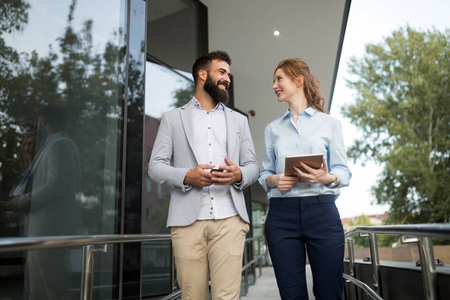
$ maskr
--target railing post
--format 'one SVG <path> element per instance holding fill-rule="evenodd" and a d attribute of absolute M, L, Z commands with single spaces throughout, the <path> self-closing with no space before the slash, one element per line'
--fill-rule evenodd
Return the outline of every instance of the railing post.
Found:
<path fill-rule="evenodd" d="M 92 298 L 93 283 L 94 261 L 94 255 L 96 252 L 107 253 L 107 245 L 106 243 L 102 249 L 95 249 L 93 245 L 89 245 L 83 246 L 83 256 L 81 278 L 81 287 L 80 300 L 91 300 Z"/>
<path fill-rule="evenodd" d="M 245 268 L 244 271 L 244 285 L 245 291 L 244 295 L 247 296 L 248 294 L 248 288 L 249 290 L 248 281 L 248 268 Z M 246 265 L 248 261 L 247 256 L 247 242 L 245 242 L 244 245 L 244 265 Z"/>
<path fill-rule="evenodd" d="M 258 239 L 258 246 L 259 252 L 258 250 L 259 264 L 259 277 L 263 276 L 262 275 L 262 252 L 263 242 L 264 242 L 262 237 L 261 235 Z"/>
<path fill-rule="evenodd" d="M 349 238 L 347 238 L 347 246 L 349 257 L 349 275 L 354 278 L 355 277 L 355 273 L 354 269 L 355 267 L 355 263 L 354 248 L 353 239 Z M 350 299 L 352 300 L 356 299 L 356 287 L 352 284 L 350 287 L 349 291 L 350 295 Z M 348 280 L 346 280 L 346 282 L 351 282 Z"/>
<path fill-rule="evenodd" d="M 372 233 L 369 233 L 369 238 L 370 250 L 372 269 L 373 280 L 373 284 L 378 295 L 382 296 L 381 282 L 379 257 L 378 250 L 377 242 L 377 238 L 376 234 Z"/>
<path fill-rule="evenodd" d="M 173 248 L 172 243 L 170 243 L 171 247 L 171 282 L 172 292 L 173 292 L 177 289 L 176 286 L 176 276 L 175 271 L 176 273 L 175 263 L 175 259 L 173 253 Z"/>
<path fill-rule="evenodd" d="M 430 237 L 419 237 L 419 250 L 421 263 L 423 286 L 424 284 L 425 299 L 430 300 L 437 300 L 439 299 L 436 270 L 434 259 L 434 254 L 432 242 Z"/>

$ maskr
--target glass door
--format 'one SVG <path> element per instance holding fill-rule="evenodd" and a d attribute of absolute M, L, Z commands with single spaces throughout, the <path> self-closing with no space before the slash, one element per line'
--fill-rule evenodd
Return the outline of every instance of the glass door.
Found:
<path fill-rule="evenodd" d="M 128 107 L 143 97 L 143 89 L 136 88 L 144 76 L 143 70 L 145 29 L 141 30 L 141 38 L 130 33 L 133 26 L 145 27 L 145 1 L 75 0 L 18 0 L 1 2 L 0 43 L 0 238 L 112 234 L 125 232 L 123 196 L 126 192 L 123 176 L 125 151 L 123 147 L 127 125 Z M 81 260 L 81 249 L 69 249 L 42 250 L 25 253 L 0 254 L 0 299 L 21 299 L 33 296 L 37 299 L 79 299 Z M 122 293 L 120 276 L 123 266 L 118 248 L 110 247 L 110 251 L 96 258 L 96 273 L 94 277 L 94 299 L 115 299 Z M 130 18 L 132 8 L 135 15 Z"/>

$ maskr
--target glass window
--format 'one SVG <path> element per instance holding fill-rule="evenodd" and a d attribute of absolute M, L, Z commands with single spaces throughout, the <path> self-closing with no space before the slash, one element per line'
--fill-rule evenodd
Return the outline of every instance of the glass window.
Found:
<path fill-rule="evenodd" d="M 206 9 L 199 1 L 183 0 L 179 1 L 148 1 L 147 6 L 147 34 L 146 49 L 147 53 L 145 88 L 145 110 L 144 149 L 152 149 L 163 113 L 187 103 L 194 94 L 194 86 L 191 71 L 192 66 L 199 53 L 207 52 L 206 28 L 207 24 Z M 145 243 L 142 248 L 143 265 L 142 270 L 142 296 L 149 296 L 171 292 L 171 285 L 170 278 L 163 274 L 169 274 L 172 266 L 170 245 L 166 243 Z M 170 233 L 166 226 L 171 188 L 164 184 L 153 183 L 153 187 L 150 192 L 142 192 L 142 207 L 150 207 L 149 216 L 141 219 L 141 227 L 142 233 Z M 143 159 L 144 174 L 148 168 L 151 151 Z"/>
<path fill-rule="evenodd" d="M 95 0 L 61 1 L 39 0 L 1 1 L 0 11 L 9 13 L 2 16 L 0 30 L 0 210 L 0 237 L 105 234 L 114 234 L 116 212 L 118 159 L 122 117 L 124 26 L 124 1 Z M 78 292 L 81 266 L 81 250 L 58 249 L 49 251 L 31 251 L 26 255 L 16 253 L 0 255 L 1 276 L 0 281 L 1 295 L 9 299 L 22 299 L 23 295 L 36 292 L 45 299 L 68 299 Z M 112 274 L 106 272 L 97 279 L 111 286 Z M 96 293 L 97 296 L 111 299 L 111 287 Z M 112 253 L 98 259 L 101 264 L 112 264 Z"/>

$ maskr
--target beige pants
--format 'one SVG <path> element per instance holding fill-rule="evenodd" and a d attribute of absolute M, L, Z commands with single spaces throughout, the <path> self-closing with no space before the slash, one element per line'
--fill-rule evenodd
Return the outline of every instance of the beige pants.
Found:
<path fill-rule="evenodd" d="M 199 220 L 189 226 L 183 227 L 172 227 L 171 231 L 178 282 L 182 290 L 182 300 L 204 300 L 208 299 L 208 282 L 211 281 L 211 291 L 213 300 L 238 300 L 240 292 L 243 249 L 246 235 L 249 230 L 249 225 L 238 216 L 234 216 L 229 218 L 220 220 Z"/>

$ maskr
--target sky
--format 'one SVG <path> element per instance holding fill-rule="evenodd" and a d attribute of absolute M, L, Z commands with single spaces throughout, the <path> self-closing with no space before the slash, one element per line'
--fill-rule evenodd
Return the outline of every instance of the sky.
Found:
<path fill-rule="evenodd" d="M 347 71 L 347 64 L 351 56 L 362 58 L 367 44 L 380 44 L 393 32 L 408 25 L 416 30 L 431 30 L 436 29 L 442 31 L 450 28 L 450 0 L 352 0 L 337 77 L 330 114 L 341 121 L 343 129 L 344 140 L 347 147 L 353 144 L 354 138 L 362 134 L 340 114 L 341 107 L 353 103 L 355 98 L 355 91 L 346 87 L 345 78 L 349 79 L 350 75 Z M 341 188 L 341 195 L 336 203 L 342 218 L 359 216 L 363 214 L 367 215 L 380 214 L 388 210 L 389 206 L 374 205 L 375 199 L 371 194 L 370 188 L 375 185 L 382 168 L 371 161 L 363 168 L 360 162 L 349 161 L 349 166 L 353 174 L 349 187 Z"/>

